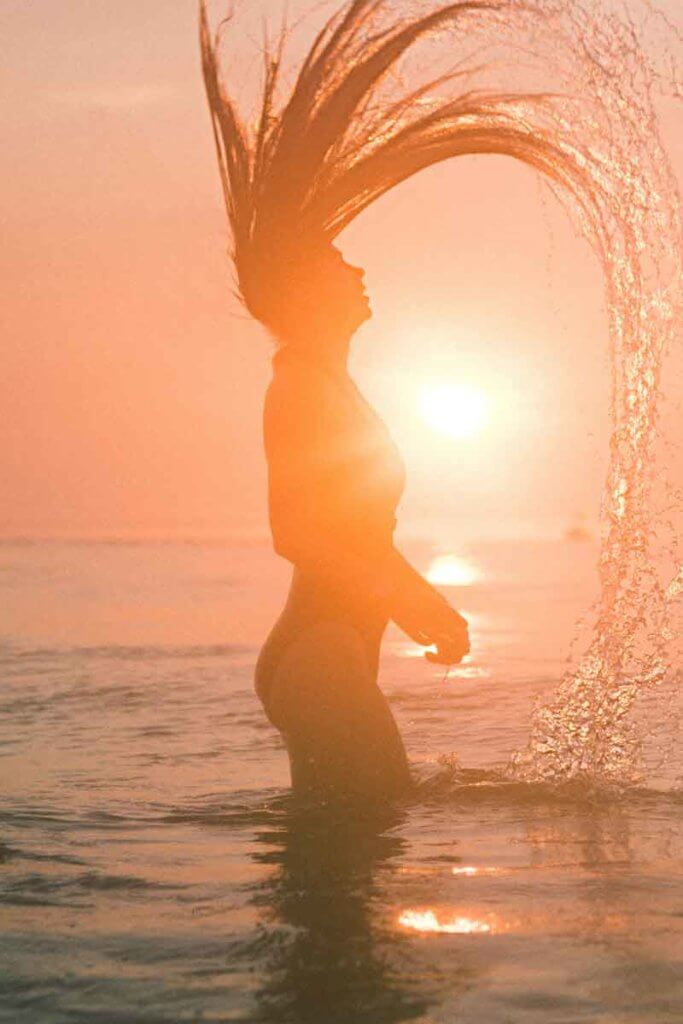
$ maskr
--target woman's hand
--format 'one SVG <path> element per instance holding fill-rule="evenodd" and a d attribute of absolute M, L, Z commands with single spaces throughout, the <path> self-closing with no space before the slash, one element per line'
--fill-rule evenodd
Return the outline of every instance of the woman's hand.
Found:
<path fill-rule="evenodd" d="M 423 646 L 436 645 L 437 652 L 425 652 L 425 657 L 432 662 L 448 665 L 459 663 L 470 649 L 467 621 L 458 612 L 453 609 L 441 594 L 424 581 L 424 588 L 420 588 L 420 595 L 413 595 L 413 600 L 403 608 L 394 614 L 394 621 L 414 640 Z"/>
<path fill-rule="evenodd" d="M 461 640 L 454 643 L 447 639 L 441 639 L 437 638 L 435 642 L 437 646 L 437 651 L 425 651 L 424 656 L 427 660 L 433 663 L 448 666 L 460 663 L 462 659 L 470 651 L 469 639 Z"/>
<path fill-rule="evenodd" d="M 436 625 L 430 633 L 430 642 L 438 647 L 436 652 L 426 651 L 425 658 L 430 662 L 443 665 L 450 665 L 459 663 L 470 650 L 468 627 L 467 621 L 443 599 L 443 607 L 437 611 L 435 618 Z"/>

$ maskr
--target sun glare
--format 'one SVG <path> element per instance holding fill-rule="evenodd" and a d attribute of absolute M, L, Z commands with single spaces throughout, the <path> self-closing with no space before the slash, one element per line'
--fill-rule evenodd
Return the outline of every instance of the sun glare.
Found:
<path fill-rule="evenodd" d="M 420 932 L 425 932 L 451 934 L 488 934 L 492 932 L 492 928 L 490 924 L 484 921 L 464 916 L 458 916 L 452 917 L 447 920 L 440 920 L 432 910 L 421 911 L 407 910 L 400 914 L 399 922 L 403 927 Z"/>
<path fill-rule="evenodd" d="M 448 555 L 436 556 L 432 561 L 426 574 L 429 582 L 437 585 L 466 586 L 472 585 L 480 580 L 481 574 L 477 567 L 470 562 L 455 555 Z"/>
<path fill-rule="evenodd" d="M 455 439 L 470 439 L 479 435 L 488 423 L 490 412 L 490 404 L 486 395 L 478 389 L 470 386 L 446 384 L 432 384 L 424 387 L 419 396 L 420 412 L 426 423 L 437 432 Z"/>

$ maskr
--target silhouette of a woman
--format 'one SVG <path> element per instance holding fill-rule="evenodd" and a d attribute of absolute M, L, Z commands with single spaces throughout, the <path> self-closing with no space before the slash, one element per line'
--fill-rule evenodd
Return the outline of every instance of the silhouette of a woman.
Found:
<path fill-rule="evenodd" d="M 464 153 L 499 152 L 517 157 L 563 182 L 575 180 L 577 191 L 586 176 L 585 165 L 554 141 L 547 127 L 552 97 L 471 90 L 443 100 L 435 90 L 476 72 L 466 67 L 409 91 L 397 76 L 393 95 L 385 89 L 388 74 L 418 41 L 435 30 L 468 24 L 509 8 L 509 0 L 478 0 L 423 5 L 423 16 L 400 16 L 388 0 L 350 0 L 324 25 L 302 63 L 287 95 L 280 95 L 282 48 L 266 53 L 260 115 L 252 126 L 244 124 L 218 73 L 219 34 L 212 38 L 203 1 L 199 0 L 202 64 L 233 244 L 232 254 L 242 298 L 248 310 L 268 328 L 278 343 L 264 414 L 271 526 L 276 551 L 295 565 L 288 603 L 259 655 L 255 685 L 268 715 L 286 739 L 295 791 L 384 798 L 402 791 L 410 780 L 404 749 L 387 703 L 377 685 L 379 647 L 389 618 L 421 644 L 438 646 L 432 660 L 456 664 L 469 649 L 467 623 L 393 546 L 394 514 L 405 481 L 402 462 L 383 423 L 362 397 L 346 371 L 351 335 L 371 314 L 360 271 L 346 263 L 332 241 L 356 215 L 393 186 L 434 163 Z"/>
<path fill-rule="evenodd" d="M 350 335 L 369 315 L 369 305 L 362 286 L 362 272 L 345 263 L 337 249 L 330 247 L 310 256 L 305 272 L 311 300 L 306 329 L 284 335 L 273 360 L 274 373 L 265 400 L 264 431 L 269 474 L 270 519 L 275 550 L 295 565 L 287 605 L 263 647 L 256 669 L 256 687 L 269 717 L 286 738 L 294 790 L 387 796 L 404 789 L 409 779 L 404 749 L 389 708 L 377 684 L 380 641 L 390 618 L 420 643 L 438 644 L 440 661 L 458 662 L 468 649 L 466 621 L 404 559 L 393 545 L 394 514 L 404 486 L 404 466 L 385 426 L 359 392 L 346 370 Z"/>
<path fill-rule="evenodd" d="M 248 309 L 270 329 L 278 344 L 265 403 L 264 430 L 269 476 L 269 512 L 275 550 L 295 565 L 288 603 L 263 647 L 256 669 L 256 690 L 272 723 L 281 731 L 288 749 L 293 789 L 298 793 L 383 799 L 404 791 L 410 779 L 404 748 L 388 704 L 377 684 L 380 642 L 390 618 L 419 643 L 438 646 L 437 659 L 446 664 L 458 662 L 469 649 L 466 622 L 393 546 L 395 510 L 404 486 L 404 466 L 384 424 L 360 394 L 347 372 L 348 344 L 355 331 L 371 314 L 360 271 L 346 263 L 331 241 L 342 225 L 328 227 L 310 188 L 361 100 L 411 41 L 388 38 L 389 51 L 373 45 L 363 55 L 368 63 L 363 82 L 330 83 L 359 40 L 371 3 L 356 2 L 327 24 L 308 57 L 295 88 L 280 114 L 274 118 L 273 104 L 279 61 L 274 57 L 267 66 L 261 121 L 254 138 L 243 127 L 219 80 L 216 58 L 203 3 L 200 8 L 203 67 L 232 232 L 240 290 Z M 412 39 L 432 26 L 414 24 Z M 380 66 L 369 67 L 373 53 Z"/>

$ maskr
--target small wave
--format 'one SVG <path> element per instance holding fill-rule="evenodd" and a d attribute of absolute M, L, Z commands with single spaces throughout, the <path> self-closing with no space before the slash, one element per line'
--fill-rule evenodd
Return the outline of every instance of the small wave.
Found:
<path fill-rule="evenodd" d="M 490 768 L 465 768 L 454 757 L 442 756 L 432 763 L 413 766 L 415 785 L 413 793 L 418 802 L 468 803 L 493 802 L 515 804 L 571 804 L 577 806 L 594 806 L 650 802 L 683 803 L 683 789 L 659 789 L 643 785 L 610 783 L 599 777 L 585 776 L 557 782 L 525 780 L 514 774 L 505 766 L 494 766 Z"/>
<path fill-rule="evenodd" d="M 36 662 L 60 660 L 71 657 L 82 659 L 143 660 L 158 660 L 212 658 L 229 657 L 253 652 L 255 648 L 249 645 L 229 643 L 225 644 L 193 645 L 118 645 L 78 646 L 39 648 L 20 648 L 5 644 L 0 650 L 0 664 L 7 661 L 10 665 L 17 662 Z"/>
<path fill-rule="evenodd" d="M 233 791 L 227 796 L 209 796 L 194 804 L 167 809 L 159 808 L 159 821 L 171 824 L 185 824 L 203 826 L 228 826 L 232 827 L 257 826 L 270 823 L 288 813 L 291 808 L 293 801 L 290 791 L 271 788 L 266 790 L 246 791 L 242 794 Z"/>
<path fill-rule="evenodd" d="M 5 843 L 0 842 L 0 864 L 14 860 L 23 860 L 33 862 L 43 862 L 76 866 L 82 866 L 87 863 L 80 858 L 62 854 L 40 853 L 32 851 L 28 851 Z"/>
<path fill-rule="evenodd" d="M 107 830 L 145 828 L 154 820 L 154 815 L 145 813 L 143 807 L 138 814 L 127 814 L 98 810 L 85 811 L 80 814 L 68 812 L 58 807 L 32 806 L 0 806 L 0 828 L 30 830 L 48 828 L 54 832 L 71 832 L 89 830 Z"/>
<path fill-rule="evenodd" d="M 95 893 L 132 893 L 178 891 L 189 887 L 185 885 L 164 883 L 157 880 L 151 881 L 137 876 L 102 873 L 95 871 L 89 871 L 74 875 L 49 875 L 32 873 L 7 880 L 0 890 L 0 904 L 26 906 L 84 906 L 83 898 Z"/>

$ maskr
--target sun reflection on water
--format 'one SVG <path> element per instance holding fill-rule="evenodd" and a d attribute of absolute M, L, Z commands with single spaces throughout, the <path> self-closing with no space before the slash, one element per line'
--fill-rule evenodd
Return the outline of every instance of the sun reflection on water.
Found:
<path fill-rule="evenodd" d="M 469 865 L 465 866 L 455 866 L 451 869 L 451 873 L 454 875 L 470 877 L 484 875 L 501 874 L 501 869 L 494 867 L 480 867 Z"/>
<path fill-rule="evenodd" d="M 460 934 L 489 934 L 494 930 L 491 924 L 483 920 L 465 916 L 457 916 L 441 921 L 433 910 L 422 911 L 406 910 L 399 915 L 399 924 L 404 927 L 415 931 L 427 933 Z"/>
<path fill-rule="evenodd" d="M 469 586 L 480 581 L 482 577 L 482 573 L 476 565 L 469 561 L 453 554 L 447 554 L 436 557 L 432 560 L 426 575 L 429 582 L 436 585 L 457 586 Z"/>

